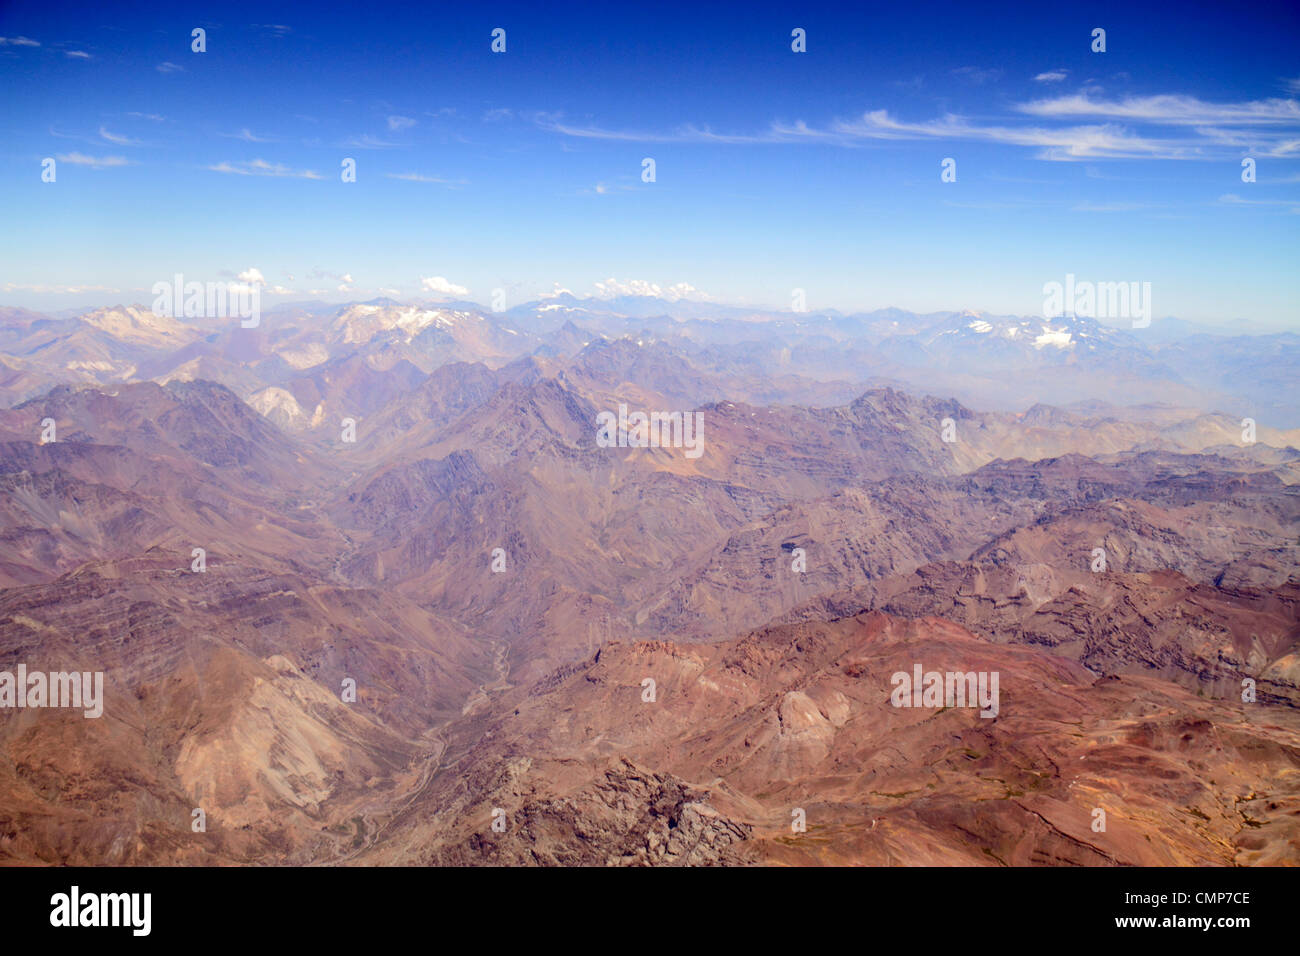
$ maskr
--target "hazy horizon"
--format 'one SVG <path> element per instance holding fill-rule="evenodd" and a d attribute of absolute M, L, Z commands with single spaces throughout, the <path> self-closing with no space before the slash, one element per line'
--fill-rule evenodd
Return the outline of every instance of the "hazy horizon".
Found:
<path fill-rule="evenodd" d="M 1037 313 L 1044 283 L 1072 274 L 1092 281 L 1151 282 L 1155 314 L 1206 324 L 1300 329 L 1300 75 L 1291 45 L 1300 11 L 1269 9 L 1270 30 L 1228 8 L 1206 7 L 1190 18 L 1154 16 L 1158 4 L 1095 9 L 1087 20 L 1068 10 L 1037 10 L 1032 18 L 948 5 L 871 11 L 755 6 L 741 19 L 707 7 L 683 13 L 540 11 L 505 4 L 491 16 L 444 9 L 435 24 L 415 10 L 341 21 L 306 7 L 271 18 L 261 6 L 223 6 L 220 23 L 160 6 L 105 12 L 96 6 L 15 3 L 0 10 L 0 70 L 10 94 L 1 115 L 0 190 L 11 226 L 0 239 L 0 292 L 10 303 L 39 310 L 124 300 L 179 271 L 202 281 L 257 272 L 268 300 L 418 296 L 429 285 L 484 301 L 501 288 L 511 306 L 560 284 L 587 293 L 611 276 L 738 304 L 780 306 L 803 288 L 809 309 Z M 1106 51 L 1092 52 L 1094 28 L 1106 29 Z M 494 28 L 505 30 L 505 52 L 491 52 Z M 192 52 L 193 29 L 206 30 L 204 52 Z M 55 161 L 56 181 L 42 182 L 44 160 Z"/>

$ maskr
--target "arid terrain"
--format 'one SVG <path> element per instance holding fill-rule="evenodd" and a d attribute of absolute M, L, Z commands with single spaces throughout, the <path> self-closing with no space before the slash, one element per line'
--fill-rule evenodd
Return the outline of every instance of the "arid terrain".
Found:
<path fill-rule="evenodd" d="M 62 316 L 0 309 L 0 667 L 104 672 L 104 716 L 37 708 L 0 710 L 0 862 L 13 864 L 1298 865 L 1300 854 L 1300 338 L 1140 335 L 1079 318 L 1054 322 L 970 313 L 833 315 L 685 314 L 656 299 L 584 300 L 566 294 L 496 314 L 466 302 L 307 304 L 270 311 L 258 326 L 159 318 L 140 305 Z M 999 675 L 997 716 L 966 706 L 896 707 L 892 675 L 914 670 Z M 703 448 L 602 446 L 596 416 L 619 407 L 698 414 Z"/>

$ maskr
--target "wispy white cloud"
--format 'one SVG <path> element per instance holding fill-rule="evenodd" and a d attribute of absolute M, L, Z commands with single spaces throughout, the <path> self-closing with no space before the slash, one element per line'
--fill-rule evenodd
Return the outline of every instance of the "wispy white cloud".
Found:
<path fill-rule="evenodd" d="M 75 165 L 82 165 L 94 168 L 105 168 L 131 165 L 130 161 L 120 156 L 110 156 L 96 157 L 76 152 L 66 154 L 60 154 L 56 156 L 58 161 Z"/>
<path fill-rule="evenodd" d="M 389 115 L 387 118 L 387 126 L 390 131 L 398 131 L 412 127 L 416 125 L 417 121 L 413 118 L 397 115 Z"/>
<path fill-rule="evenodd" d="M 184 72 L 184 68 L 177 64 L 168 61 L 160 64 L 156 67 L 158 72 L 165 73 Z"/>
<path fill-rule="evenodd" d="M 790 141 L 775 124 L 767 133 L 751 134 L 734 134 L 716 133 L 709 129 L 688 124 L 669 132 L 653 132 L 622 130 L 613 130 L 592 126 L 580 126 L 567 123 L 558 114 L 536 113 L 532 118 L 535 124 L 544 130 L 572 137 L 600 140 L 656 143 L 661 142 L 684 142 L 745 144 Z"/>
<path fill-rule="evenodd" d="M 14 38 L 0 37 L 0 47 L 8 46 L 29 47 L 41 47 L 40 42 L 23 36 L 13 37 Z"/>
<path fill-rule="evenodd" d="M 1218 198 L 1219 204 L 1265 207 L 1284 207 L 1293 212 L 1300 212 L 1300 199 L 1247 199 L 1235 194 L 1226 194 Z"/>
<path fill-rule="evenodd" d="M 353 137 L 345 141 L 342 145 L 365 149 L 380 149 L 393 148 L 399 145 L 399 144 L 381 140 L 368 134 L 358 137 Z"/>
<path fill-rule="evenodd" d="M 315 180 L 320 180 L 324 178 L 321 174 L 311 170 L 295 170 L 282 164 L 273 164 L 261 159 L 255 159 L 250 162 L 234 163 L 224 161 L 215 165 L 206 167 L 211 171 L 227 174 L 251 176 L 259 176 L 301 178 Z"/>
<path fill-rule="evenodd" d="M 99 135 L 102 139 L 115 145 L 136 146 L 142 145 L 139 141 L 123 135 L 110 132 L 102 125 L 99 129 Z"/>
<path fill-rule="evenodd" d="M 166 118 L 161 115 L 149 113 L 129 112 L 126 115 L 133 118 L 142 119 L 154 122 L 164 122 Z"/>
<path fill-rule="evenodd" d="M 983 141 L 1039 148 L 1039 158 L 1054 160 L 1073 160 L 1099 158 L 1144 158 L 1181 159 L 1194 158 L 1198 153 L 1193 145 L 1140 136 L 1119 125 L 1109 124 L 1052 128 L 975 125 L 958 116 L 949 114 L 938 120 L 910 123 L 895 119 L 884 110 L 867 112 L 858 120 L 831 124 L 830 134 L 853 139 L 906 139 L 927 138 Z"/>
<path fill-rule="evenodd" d="M 1119 120 L 1138 121 L 1161 125 L 1212 126 L 1223 124 L 1300 124 L 1300 101 L 1279 98 L 1233 103 L 1210 103 L 1189 95 L 1169 94 L 1108 100 L 1096 99 L 1085 93 L 1017 104 L 1016 109 L 1020 112 L 1039 117 L 1066 118 L 1089 116 Z"/>
<path fill-rule="evenodd" d="M 234 133 L 223 133 L 219 135 L 229 138 L 233 138 L 252 143 L 265 143 L 276 142 L 272 138 L 255 135 L 249 128 L 245 127 Z"/>
<path fill-rule="evenodd" d="M 1300 155 L 1300 102 L 1276 99 L 1214 105 L 1189 96 L 1173 95 L 1104 100 L 1087 91 L 1079 94 L 1018 104 L 1014 113 L 1001 123 L 978 123 L 951 113 L 931 120 L 904 121 L 883 110 L 869 110 L 856 119 L 832 121 L 820 126 L 802 122 L 772 122 L 766 130 L 752 133 L 720 133 L 690 124 L 665 132 L 612 129 L 566 122 L 561 114 L 537 113 L 530 117 L 539 128 L 569 137 L 610 141 L 738 144 L 807 143 L 853 146 L 875 141 L 932 139 L 982 141 L 1038 149 L 1038 158 L 1049 160 L 1111 159 L 1116 158 L 1172 160 L 1220 158 L 1234 150 L 1248 149 L 1260 156 L 1285 157 Z M 1103 122 L 1054 126 L 1024 124 L 1024 115 L 1053 120 L 1098 117 Z M 1172 126 L 1177 131 L 1155 136 L 1148 127 Z"/>
<path fill-rule="evenodd" d="M 406 173 L 386 173 L 385 176 L 391 179 L 414 182 L 447 185 L 462 185 L 467 181 L 463 180 L 451 180 L 412 172 Z"/>
<path fill-rule="evenodd" d="M 82 294 L 90 292 L 100 292 L 114 294 L 122 292 L 119 288 L 96 285 L 55 285 L 33 284 L 17 284 L 9 282 L 0 287 L 3 291 L 8 292 L 20 291 L 43 294 Z"/>
<path fill-rule="evenodd" d="M 1060 70 L 1047 71 L 1037 74 L 1033 79 L 1037 82 L 1059 82 L 1065 80 L 1068 74 L 1067 70 L 1062 69 Z"/>
<path fill-rule="evenodd" d="M 79 50 L 69 50 L 65 52 L 65 56 L 69 58 L 86 59 L 92 59 L 93 57 L 87 52 Z"/>
<path fill-rule="evenodd" d="M 312 279 L 330 279 L 339 280 L 348 283 L 352 283 L 353 279 L 349 273 L 342 274 L 317 267 L 308 272 L 307 278 Z"/>
<path fill-rule="evenodd" d="M 592 187 L 580 190 L 581 194 L 610 195 L 620 192 L 636 191 L 638 186 L 626 184 L 612 184 L 604 182 L 598 182 Z"/>

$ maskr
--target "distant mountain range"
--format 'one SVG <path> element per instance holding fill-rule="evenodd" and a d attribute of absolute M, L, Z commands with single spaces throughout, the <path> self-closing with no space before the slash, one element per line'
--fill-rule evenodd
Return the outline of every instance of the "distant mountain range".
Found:
<path fill-rule="evenodd" d="M 278 306 L 247 330 L 235 320 L 165 320 L 135 305 L 58 318 L 11 308 L 0 320 L 0 666 L 104 671 L 104 719 L 27 708 L 0 716 L 0 861 L 54 864 L 402 863 L 1149 865 L 1295 864 L 1300 831 L 1300 443 L 1294 335 L 1158 341 L 1082 319 L 1047 321 L 977 314 L 761 315 L 659 301 L 584 300 L 562 295 L 497 314 L 461 302 Z M 946 672 L 998 672 L 1002 698 L 994 718 L 958 706 L 908 710 L 891 705 L 891 676 L 920 664 Z M 601 443 L 596 420 L 619 409 L 701 417 L 701 455 L 667 444 Z M 207 831 L 191 830 L 193 809 L 205 810 Z"/>
<path fill-rule="evenodd" d="M 1098 399 L 1113 404 L 1170 403 L 1286 427 L 1300 417 L 1300 384 L 1292 374 L 1300 344 L 1296 333 L 1221 337 L 1169 318 L 1146 329 L 1120 330 L 1080 316 L 1052 320 L 962 312 L 917 315 L 893 309 L 847 316 L 836 312 L 776 313 L 642 295 L 599 299 L 562 294 L 495 313 L 468 302 L 374 300 L 340 306 L 312 303 L 276 306 L 265 313 L 258 328 L 244 330 L 235 319 L 164 319 L 139 306 L 115 306 L 59 319 L 16 308 L 0 309 L 0 402 L 11 405 L 56 384 L 96 384 L 202 378 L 221 382 L 285 427 L 300 431 L 349 400 L 340 381 L 357 383 L 367 376 L 381 393 L 389 376 L 398 389 L 450 362 L 480 362 L 494 368 L 519 359 L 565 360 L 604 341 L 624 339 L 667 350 L 709 379 L 749 377 L 769 383 L 760 392 L 700 394 L 697 399 L 751 396 L 764 402 L 823 403 L 845 401 L 874 384 L 952 395 L 973 406 L 1020 411 L 1039 401 L 1058 405 Z"/>

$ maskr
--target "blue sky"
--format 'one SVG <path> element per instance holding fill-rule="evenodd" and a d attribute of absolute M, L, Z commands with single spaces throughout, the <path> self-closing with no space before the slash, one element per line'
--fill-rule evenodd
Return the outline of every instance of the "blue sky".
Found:
<path fill-rule="evenodd" d="M 504 287 L 508 306 L 562 285 L 578 294 L 650 283 L 724 301 L 789 308 L 792 288 L 805 288 L 809 308 L 977 309 L 1028 314 L 1041 310 L 1043 284 L 1054 280 L 1151 281 L 1155 315 L 1300 328 L 1300 9 L 1093 4 L 1071 10 L 947 3 L 846 10 L 804 5 L 467 6 L 463 12 L 426 6 L 225 4 L 194 8 L 23 3 L 0 4 L 0 302 L 42 308 L 150 300 L 149 286 L 178 272 L 200 281 L 258 271 L 270 301 L 416 296 L 458 287 L 482 303 Z M 792 28 L 807 30 L 807 53 L 791 52 Z M 956 159 L 957 182 L 941 183 L 941 160 Z M 206 29 L 207 52 L 191 52 L 192 28 Z M 506 29 L 506 53 L 491 53 L 491 30 Z M 1241 182 L 1242 158 L 1256 159 L 1257 182 Z M 357 182 L 340 182 L 343 159 L 356 160 Z M 1106 53 L 1091 52 L 1093 28 L 1106 29 Z M 56 182 L 41 182 L 43 158 L 56 158 Z M 656 182 L 641 182 L 643 158 L 655 159 Z"/>

